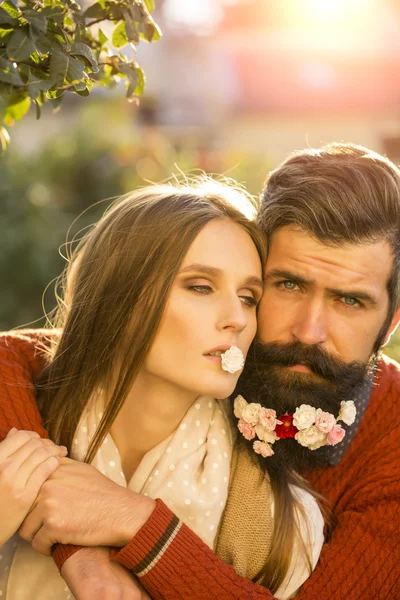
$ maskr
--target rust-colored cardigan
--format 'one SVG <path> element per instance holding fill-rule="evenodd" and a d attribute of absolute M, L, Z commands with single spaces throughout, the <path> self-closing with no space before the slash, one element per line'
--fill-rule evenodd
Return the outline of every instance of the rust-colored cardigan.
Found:
<path fill-rule="evenodd" d="M 338 466 L 321 469 L 309 475 L 309 480 L 334 506 L 337 522 L 331 541 L 324 546 L 319 563 L 299 594 L 298 600 L 400 600 L 400 366 L 386 358 L 380 362 L 373 392 L 359 430 Z M 114 558 L 137 575 L 154 600 L 208 600 L 215 597 L 221 600 L 273 600 L 272 594 L 266 589 L 238 576 L 231 566 L 226 565 L 186 526 L 158 499 L 155 511 L 130 543 L 123 548 L 114 552 Z M 43 332 L 26 331 L 0 335 L 0 441 L 4 438 L 11 427 L 36 431 L 47 437 L 36 404 L 33 382 L 43 367 L 43 359 L 35 350 L 41 343 Z M 53 553 L 58 566 L 79 547 L 57 546 Z"/>

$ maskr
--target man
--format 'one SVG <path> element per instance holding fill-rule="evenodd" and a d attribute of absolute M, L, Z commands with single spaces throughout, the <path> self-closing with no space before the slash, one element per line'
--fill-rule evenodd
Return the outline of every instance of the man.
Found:
<path fill-rule="evenodd" d="M 250 360 L 239 390 L 247 399 L 290 415 L 303 403 L 337 414 L 342 400 L 354 400 L 357 408 L 357 421 L 347 429 L 344 441 L 336 446 L 315 449 L 304 448 L 294 439 L 280 439 L 273 445 L 276 458 L 287 457 L 331 504 L 336 522 L 331 538 L 324 546 L 318 565 L 298 595 L 299 600 L 394 600 L 400 597 L 399 547 L 400 483 L 397 472 L 400 453 L 400 372 L 398 364 L 378 356 L 379 349 L 399 322 L 400 172 L 388 160 L 363 148 L 350 145 L 332 145 L 317 151 L 309 150 L 293 155 L 269 176 L 263 195 L 259 221 L 268 235 L 269 252 L 266 270 L 266 287 L 259 311 L 259 344 L 255 345 L 254 360 Z M 150 517 L 141 517 L 140 496 L 137 505 L 138 532 L 130 543 L 114 554 L 115 560 L 133 571 L 153 599 L 241 598 L 274 599 L 269 591 L 238 576 L 160 502 Z M 59 565 L 68 557 L 61 570 L 77 598 L 91 597 L 86 590 L 97 578 L 81 576 L 90 562 L 88 554 L 97 550 L 80 550 L 71 556 L 73 550 L 60 546 L 55 554 Z M 11 350 L 19 355 L 17 363 L 25 380 L 36 367 L 27 341 L 20 339 Z M 30 429 L 37 414 L 19 426 Z M 10 338 L 4 351 L 10 352 Z"/>

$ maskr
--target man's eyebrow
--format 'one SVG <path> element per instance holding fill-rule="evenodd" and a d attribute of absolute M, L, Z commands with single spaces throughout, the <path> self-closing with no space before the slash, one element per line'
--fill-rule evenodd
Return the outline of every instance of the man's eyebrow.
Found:
<path fill-rule="evenodd" d="M 202 273 L 216 277 L 220 277 L 223 273 L 221 269 L 207 265 L 202 264 L 198 263 L 194 263 L 187 266 L 180 270 L 179 275 L 188 272 L 193 272 Z M 256 276 L 250 276 L 244 280 L 244 285 L 255 285 L 263 290 L 264 287 L 262 279 Z"/>
<path fill-rule="evenodd" d="M 277 269 L 272 269 L 266 273 L 266 279 L 274 278 L 278 278 L 290 280 L 297 283 L 304 284 L 302 285 L 312 284 L 313 282 L 312 280 L 308 280 L 304 278 L 289 271 Z"/>
<path fill-rule="evenodd" d="M 367 292 L 363 291 L 352 291 L 334 288 L 326 288 L 328 292 L 334 295 L 344 297 L 351 297 L 356 299 L 374 305 L 378 304 L 376 298 Z M 315 281 L 306 279 L 289 271 L 277 269 L 272 269 L 266 273 L 266 279 L 275 278 L 279 278 L 292 281 L 299 284 L 306 285 L 311 285 L 315 283 Z"/>

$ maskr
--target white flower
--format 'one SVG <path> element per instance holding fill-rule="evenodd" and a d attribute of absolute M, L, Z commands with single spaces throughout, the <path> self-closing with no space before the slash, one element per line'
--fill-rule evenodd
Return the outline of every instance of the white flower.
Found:
<path fill-rule="evenodd" d="M 261 408 L 262 408 L 260 404 L 256 403 L 250 403 L 243 408 L 241 418 L 245 421 L 253 426 L 257 425 L 259 418 L 259 412 Z"/>
<path fill-rule="evenodd" d="M 241 350 L 236 346 L 231 346 L 228 350 L 221 355 L 221 365 L 223 370 L 228 372 L 232 374 L 242 369 L 244 365 L 244 356 Z"/>
<path fill-rule="evenodd" d="M 247 406 L 247 403 L 243 396 L 239 395 L 235 398 L 234 403 L 234 414 L 239 420 L 242 416 L 243 409 Z"/>
<path fill-rule="evenodd" d="M 326 438 L 326 434 L 322 432 L 315 426 L 308 427 L 310 428 L 300 430 L 295 434 L 295 438 L 302 446 L 307 447 L 311 449 L 316 449 L 325 444 L 320 442 L 325 442 Z"/>
<path fill-rule="evenodd" d="M 356 415 L 356 409 L 355 405 L 353 401 L 341 401 L 341 407 L 339 413 L 338 420 L 342 420 L 345 424 L 350 425 L 354 423 Z"/>
<path fill-rule="evenodd" d="M 293 424 L 300 430 L 306 429 L 315 423 L 316 415 L 316 409 L 309 405 L 303 404 L 297 408 L 294 414 L 293 419 Z"/>
<path fill-rule="evenodd" d="M 267 443 L 272 444 L 278 439 L 276 433 L 265 427 L 260 424 L 255 427 L 255 432 L 258 438 L 262 441 Z"/>

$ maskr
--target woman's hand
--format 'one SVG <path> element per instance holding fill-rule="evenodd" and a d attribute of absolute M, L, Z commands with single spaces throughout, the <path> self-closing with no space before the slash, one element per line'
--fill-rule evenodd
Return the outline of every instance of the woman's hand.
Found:
<path fill-rule="evenodd" d="M 62 567 L 61 573 L 76 600 L 151 600 L 136 578 L 121 565 L 111 559 L 109 548 L 85 548 L 78 551 L 68 558 Z"/>
<path fill-rule="evenodd" d="M 65 458 L 61 460 L 61 465 L 43 485 L 33 509 L 27 517 L 19 530 L 19 535 L 27 541 L 32 542 L 33 549 L 47 556 L 51 555 L 51 546 L 56 543 L 90 546 L 123 546 L 131 540 L 153 511 L 155 507 L 155 501 L 136 493 L 115 483 L 92 466 Z"/>
<path fill-rule="evenodd" d="M 59 466 L 61 457 L 65 457 L 68 449 L 56 445 L 50 440 L 41 438 L 35 431 L 19 431 L 13 428 L 9 432 L 4 440 L 0 444 L 0 547 L 15 533 L 31 508 L 43 483 L 52 475 Z"/>

